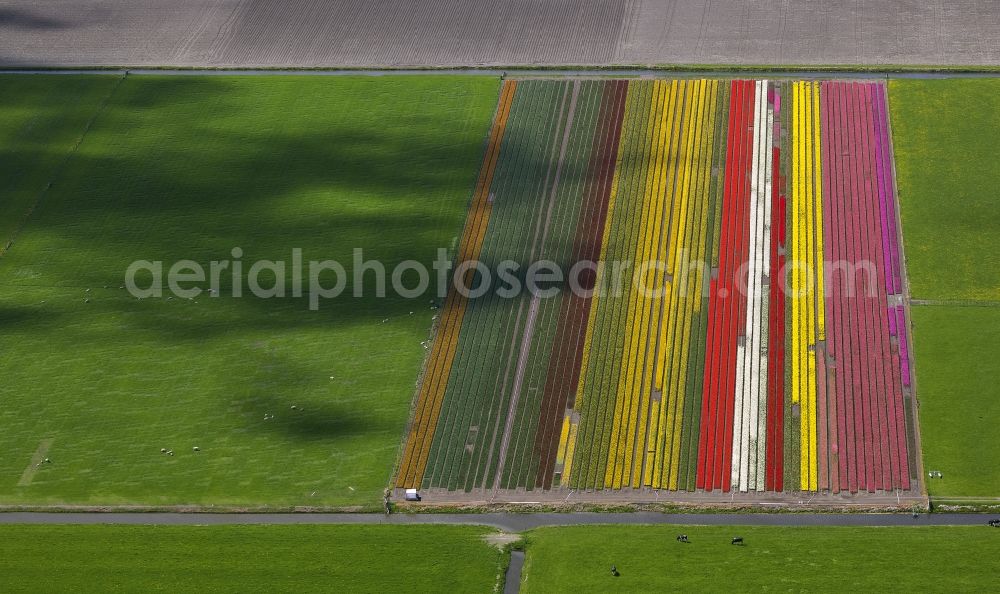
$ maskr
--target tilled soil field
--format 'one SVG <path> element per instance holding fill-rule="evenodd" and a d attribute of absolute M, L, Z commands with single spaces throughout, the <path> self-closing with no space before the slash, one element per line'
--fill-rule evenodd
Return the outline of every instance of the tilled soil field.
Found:
<path fill-rule="evenodd" d="M 8 66 L 128 66 L 315 67 L 572 65 L 749 64 L 825 65 L 829 64 L 1000 65 L 1000 14 L 989 0 L 935 0 L 927 2 L 766 1 L 750 3 L 727 0 L 701 3 L 651 0 L 241 0 L 184 0 L 167 4 L 157 0 L 98 0 L 31 2 L 24 0 L 0 0 L 0 64 Z"/>

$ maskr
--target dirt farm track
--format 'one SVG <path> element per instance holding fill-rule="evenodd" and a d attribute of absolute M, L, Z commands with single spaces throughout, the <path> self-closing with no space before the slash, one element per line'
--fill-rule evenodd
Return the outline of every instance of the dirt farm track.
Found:
<path fill-rule="evenodd" d="M 992 0 L 763 0 L 756 2 L 717 0 L 175 0 L 0 0 L 0 67 L 117 66 L 240 67 L 376 67 L 557 65 L 752 64 L 826 65 L 879 64 L 906 65 L 1000 65 L 1000 15 Z"/>

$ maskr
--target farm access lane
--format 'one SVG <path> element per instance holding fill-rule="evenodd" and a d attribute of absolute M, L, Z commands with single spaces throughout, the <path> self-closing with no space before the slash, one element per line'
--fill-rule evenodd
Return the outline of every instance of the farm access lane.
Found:
<path fill-rule="evenodd" d="M 511 533 L 549 526 L 612 524 L 637 525 L 659 524 L 668 525 L 784 526 L 863 526 L 878 527 L 901 526 L 957 526 L 984 525 L 997 515 L 981 514 L 952 514 L 946 513 L 920 514 L 915 518 L 910 514 L 827 514 L 805 513 L 769 514 L 673 514 L 646 512 L 626 513 L 539 513 L 527 514 L 505 513 L 457 514 L 396 514 L 388 516 L 381 514 L 266 513 L 232 514 L 167 513 L 66 513 L 9 512 L 0 514 L 0 524 L 115 524 L 138 525 L 329 524 L 409 525 L 416 524 L 488 525 Z"/>

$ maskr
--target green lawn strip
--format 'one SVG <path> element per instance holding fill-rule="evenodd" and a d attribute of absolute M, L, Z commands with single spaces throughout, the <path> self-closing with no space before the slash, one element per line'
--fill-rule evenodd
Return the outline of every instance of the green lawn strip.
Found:
<path fill-rule="evenodd" d="M 484 541 L 491 529 L 471 526 L 249 525 L 225 526 L 126 526 L 0 525 L 0 590 L 8 593 L 50 591 L 101 592 L 115 591 L 150 592 L 232 592 L 265 591 L 327 592 L 331 591 L 380 593 L 413 589 L 421 591 L 492 592 L 505 563 L 505 555 Z"/>
<path fill-rule="evenodd" d="M 737 591 L 783 590 L 845 591 L 898 591 L 943 588 L 953 591 L 987 591 L 995 581 L 995 564 L 983 561 L 1000 556 L 1000 541 L 991 527 L 906 527 L 892 528 L 858 527 L 575 526 L 537 529 L 527 533 L 526 557 L 521 586 L 521 592 L 655 592 L 685 590 L 714 591 L 722 584 Z M 734 536 L 744 537 L 744 547 L 729 544 Z M 688 534 L 690 544 L 676 542 L 677 534 Z M 615 565 L 620 575 L 611 576 L 610 566 Z"/>
<path fill-rule="evenodd" d="M 55 180 L 60 170 L 84 136 L 88 125 L 98 113 L 100 107 L 120 81 L 121 76 L 91 75 L 59 77 L 59 85 L 48 76 L 0 75 L 0 195 L 4 196 L 0 204 L 0 255 L 4 252 L 29 213 Z"/>
<path fill-rule="evenodd" d="M 931 497 L 1000 497 L 1000 442 L 996 437 L 997 420 L 1000 416 L 997 381 L 997 358 L 992 355 L 1000 349 L 1000 308 L 989 307 L 913 306 L 911 310 L 916 379 L 918 387 L 920 434 L 925 471 L 941 471 L 942 478 L 925 479 Z"/>
<path fill-rule="evenodd" d="M 1000 202 L 996 190 L 1000 183 L 1000 170 L 995 163 L 1000 146 L 1000 79 L 950 79 L 946 80 L 890 80 L 889 85 L 890 109 L 906 264 L 912 297 L 922 299 L 1000 300 L 1000 254 L 996 249 L 1000 236 Z"/>
<path fill-rule="evenodd" d="M 309 311 L 307 299 L 232 298 L 230 274 L 222 274 L 222 297 L 135 299 L 119 288 L 128 264 L 137 259 L 179 261 L 233 260 L 230 250 L 240 246 L 245 270 L 257 259 L 290 260 L 292 248 L 302 248 L 304 260 L 338 259 L 351 277 L 353 247 L 392 270 L 403 259 L 431 263 L 437 248 L 449 246 L 460 228 L 496 95 L 496 79 L 453 77 L 201 77 L 131 76 L 119 88 L 0 265 L 0 372 L 5 377 L 0 448 L 0 504 L 356 505 L 377 503 L 397 452 L 431 316 L 426 299 L 375 298 L 370 276 L 365 298 L 343 297 L 321 303 L 318 312 Z M 51 463 L 38 471 L 29 486 L 15 486 L 40 442 L 52 438 Z M 58 89 L 67 77 L 39 77 Z"/>

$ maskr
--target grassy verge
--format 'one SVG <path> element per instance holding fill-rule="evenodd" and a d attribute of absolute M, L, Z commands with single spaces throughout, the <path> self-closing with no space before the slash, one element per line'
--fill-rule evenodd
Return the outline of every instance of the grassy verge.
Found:
<path fill-rule="evenodd" d="M 492 592 L 505 565 L 504 553 L 483 541 L 490 528 L 458 526 L 190 526 L 12 526 L 0 526 L 0 590 L 8 593 L 48 591 L 219 592 L 276 591 L 315 592 L 374 592 L 409 591 Z"/>
<path fill-rule="evenodd" d="M 350 295 L 354 247 L 389 269 L 409 258 L 430 264 L 438 247 L 449 248 L 461 227 L 496 99 L 498 80 L 484 77 L 213 77 L 129 76 L 115 91 L 69 160 L 55 167 L 114 79 L 98 79 L 88 88 L 82 78 L 43 75 L 29 78 L 0 76 L 0 149 L 36 173 L 15 178 L 10 194 L 29 196 L 52 184 L 0 263 L 0 425 L 0 505 L 110 505 L 343 506 L 376 504 L 390 474 L 403 431 L 432 315 L 427 299 L 378 299 L 369 273 L 363 298 L 341 297 L 311 312 L 306 298 L 259 299 L 233 296 L 231 276 L 222 273 L 220 297 L 134 299 L 121 289 L 126 269 L 134 260 L 161 260 L 166 270 L 178 260 L 235 261 L 232 248 L 241 248 L 245 272 L 257 259 L 285 260 L 290 278 L 292 249 L 301 248 L 304 261 L 334 259 L 345 264 Z M 20 201 L 1 201 L 0 222 L 25 211 Z M 71 107 L 36 102 L 37 95 L 64 99 Z M 51 463 L 34 463 L 42 450 Z"/>
<path fill-rule="evenodd" d="M 609 592 L 714 591 L 723 586 L 733 590 L 901 591 L 911 589 L 946 588 L 951 591 L 984 591 L 995 579 L 995 567 L 981 561 L 1000 555 L 1000 541 L 993 527 L 840 528 L 810 527 L 582 526 L 538 529 L 528 533 L 526 561 L 522 581 L 522 592 Z M 683 533 L 689 536 L 690 544 L 676 543 L 675 536 Z M 742 547 L 729 544 L 732 537 L 739 535 L 745 539 Z M 613 578 L 609 568 L 614 564 L 621 575 Z"/>

